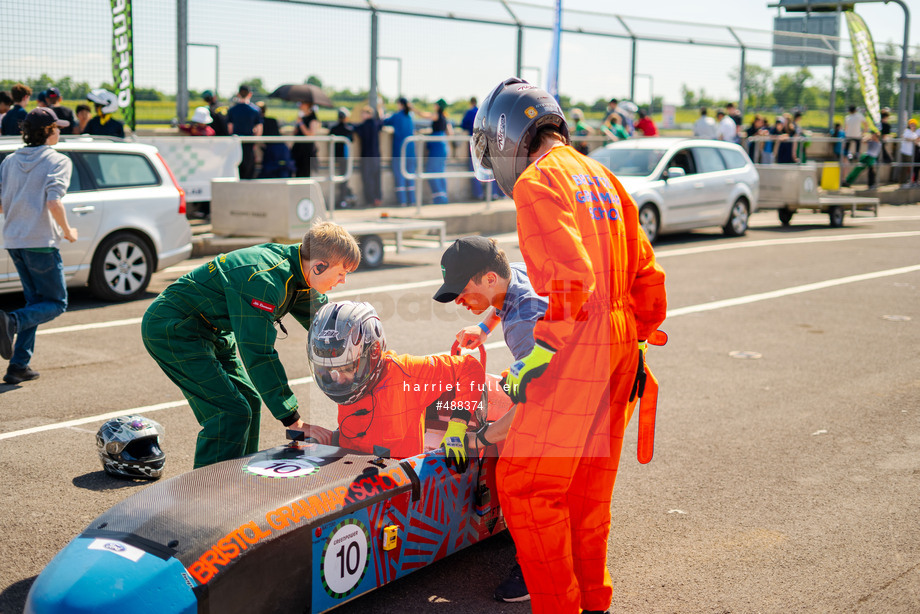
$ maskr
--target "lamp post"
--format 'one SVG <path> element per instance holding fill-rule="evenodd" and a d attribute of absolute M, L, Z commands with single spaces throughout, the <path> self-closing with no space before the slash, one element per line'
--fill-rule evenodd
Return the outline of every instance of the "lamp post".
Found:
<path fill-rule="evenodd" d="M 643 77 L 648 78 L 649 82 L 650 99 L 649 106 L 649 116 L 651 116 L 654 110 L 654 99 L 653 76 L 650 74 L 635 73 L 635 77 Z"/>
<path fill-rule="evenodd" d="M 398 96 L 403 96 L 402 85 L 402 60 L 400 57 L 388 56 L 378 56 L 378 60 L 389 60 L 397 62 L 397 84 Z"/>

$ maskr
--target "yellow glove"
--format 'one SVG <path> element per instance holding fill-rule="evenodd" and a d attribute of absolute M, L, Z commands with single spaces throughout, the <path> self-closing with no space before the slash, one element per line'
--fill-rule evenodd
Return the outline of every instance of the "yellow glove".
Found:
<path fill-rule="evenodd" d="M 455 463 L 459 473 L 465 473 L 469 463 L 466 445 L 466 439 L 467 423 L 460 421 L 453 421 L 448 422 L 446 432 L 441 442 L 441 446 L 445 453 L 446 463 L 448 467 Z"/>
<path fill-rule="evenodd" d="M 514 403 L 526 402 L 526 388 L 529 382 L 539 377 L 544 373 L 555 354 L 555 350 L 539 341 L 537 341 L 531 353 L 511 366 L 510 371 L 505 381 L 509 389 L 508 393 Z"/>

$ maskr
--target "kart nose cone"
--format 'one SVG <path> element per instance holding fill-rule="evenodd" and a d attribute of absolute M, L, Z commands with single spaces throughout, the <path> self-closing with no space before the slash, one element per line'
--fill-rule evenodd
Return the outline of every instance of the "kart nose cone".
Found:
<path fill-rule="evenodd" d="M 195 583 L 178 560 L 173 558 L 164 559 L 116 539 L 84 537 L 78 537 L 60 552 L 37 578 L 31 588 L 25 605 L 24 614 L 88 614 L 92 612 L 117 612 L 121 614 L 179 613 L 190 614 L 197 612 L 197 603 L 192 587 Z"/>

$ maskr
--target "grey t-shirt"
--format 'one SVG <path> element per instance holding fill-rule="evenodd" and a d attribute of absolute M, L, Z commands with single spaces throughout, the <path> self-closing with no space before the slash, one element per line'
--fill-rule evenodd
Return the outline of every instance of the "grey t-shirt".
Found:
<path fill-rule="evenodd" d="M 5 218 L 3 229 L 4 248 L 19 249 L 58 247 L 62 238 L 62 232 L 46 206 L 47 201 L 62 199 L 69 185 L 72 171 L 72 163 L 69 158 L 46 145 L 34 147 L 24 147 L 7 156 L 0 165 L 0 200 Z"/>

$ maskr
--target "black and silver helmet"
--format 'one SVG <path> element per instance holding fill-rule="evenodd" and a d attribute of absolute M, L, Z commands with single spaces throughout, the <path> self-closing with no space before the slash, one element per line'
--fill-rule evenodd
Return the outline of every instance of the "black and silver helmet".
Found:
<path fill-rule="evenodd" d="M 539 129 L 547 125 L 553 126 L 570 142 L 568 129 L 564 114 L 555 98 L 547 92 L 516 77 L 512 77 L 504 81 L 487 96 L 477 112 L 470 141 L 472 160 L 476 177 L 482 181 L 496 181 L 504 193 L 511 197 L 515 182 L 529 164 L 528 150 Z"/>
<path fill-rule="evenodd" d="M 166 431 L 158 422 L 139 415 L 128 415 L 111 419 L 102 425 L 96 435 L 96 442 L 99 455 L 106 473 L 121 477 L 147 479 L 157 479 L 161 477 L 165 461 L 165 455 L 160 446 L 160 439 Z"/>
<path fill-rule="evenodd" d="M 386 344 L 382 324 L 374 308 L 367 302 L 344 301 L 325 305 L 315 315 L 310 330 L 308 346 L 308 356 L 314 375 L 315 382 L 324 393 L 337 404 L 346 405 L 356 402 L 372 390 L 381 375 Z"/>

